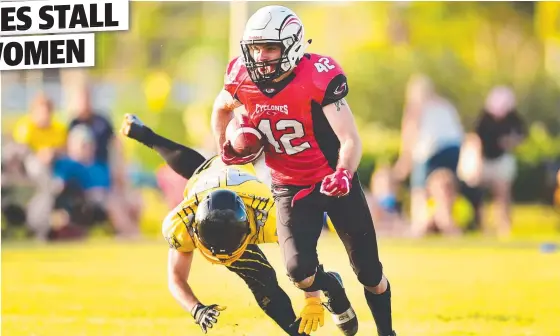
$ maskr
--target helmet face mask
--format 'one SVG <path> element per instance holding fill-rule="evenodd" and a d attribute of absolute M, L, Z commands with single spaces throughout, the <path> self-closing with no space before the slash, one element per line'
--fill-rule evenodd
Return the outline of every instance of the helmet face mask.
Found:
<path fill-rule="evenodd" d="M 284 43 L 278 43 L 278 41 L 242 41 L 241 44 L 243 55 L 246 61 L 245 64 L 252 81 L 256 83 L 262 83 L 271 81 L 278 78 L 291 69 L 290 63 L 288 58 L 286 55 L 286 47 Z M 280 49 L 278 58 L 259 61 L 255 60 L 254 53 L 256 49 L 266 49 L 272 47 L 276 47 Z M 287 48 L 291 48 L 291 45 Z"/>
<path fill-rule="evenodd" d="M 214 262 L 229 264 L 238 259 L 243 253 L 248 243 L 251 231 L 251 226 L 246 208 L 240 197 L 234 192 L 227 190 L 217 190 L 212 192 L 200 203 L 196 212 L 195 221 L 193 228 L 194 240 L 204 257 Z"/>
<path fill-rule="evenodd" d="M 288 8 L 281 6 L 268 6 L 260 9 L 248 20 L 242 40 L 240 43 L 246 68 L 252 81 L 258 84 L 272 81 L 280 77 L 294 68 L 299 62 L 304 55 L 305 49 L 303 44 L 304 28 L 298 17 Z M 279 57 L 273 60 L 255 60 L 253 53 L 253 47 L 258 46 L 266 48 L 267 45 L 279 45 L 281 50 Z"/>

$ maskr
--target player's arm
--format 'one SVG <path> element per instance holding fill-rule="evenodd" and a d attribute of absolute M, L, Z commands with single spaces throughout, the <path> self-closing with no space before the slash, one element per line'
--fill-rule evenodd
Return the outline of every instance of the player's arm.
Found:
<path fill-rule="evenodd" d="M 211 124 L 215 139 L 218 145 L 222 161 L 228 165 L 243 165 L 252 162 L 260 156 L 261 152 L 256 153 L 245 156 L 240 156 L 234 151 L 230 142 L 226 140 L 226 128 L 234 116 L 234 110 L 242 105 L 239 101 L 232 96 L 228 91 L 222 90 L 215 100 L 211 118 Z"/>
<path fill-rule="evenodd" d="M 172 295 L 185 310 L 189 311 L 204 333 L 216 323 L 219 315 L 225 308 L 216 304 L 208 305 L 202 304 L 196 297 L 188 283 L 188 278 L 191 270 L 193 254 L 195 248 L 194 243 L 190 237 L 187 230 L 187 223 L 192 222 L 196 208 L 196 200 L 190 199 L 186 199 L 168 214 L 162 225 L 162 233 L 169 245 L 168 262 L 168 286 Z"/>
<path fill-rule="evenodd" d="M 160 135 L 155 132 L 147 126 L 142 123 L 139 118 L 134 115 L 126 114 L 121 127 L 120 132 L 124 135 L 141 143 L 146 146 L 155 150 L 176 173 L 187 179 L 191 178 L 195 171 L 205 160 L 203 156 L 193 149 L 186 147 Z"/>
<path fill-rule="evenodd" d="M 233 110 L 242 104 L 236 99 L 226 90 L 221 90 L 215 99 L 213 106 L 211 117 L 211 125 L 214 136 L 218 146 L 218 151 L 221 151 L 226 140 L 225 134 L 227 126 L 233 117 Z"/>
<path fill-rule="evenodd" d="M 193 256 L 193 252 L 182 252 L 170 247 L 168 257 L 168 283 L 169 289 L 174 298 L 186 311 L 190 312 L 193 317 L 204 333 L 207 333 L 208 329 L 213 327 L 213 324 L 217 323 L 218 314 L 226 308 L 215 304 L 208 306 L 201 303 L 196 297 L 188 283 L 188 278 L 191 268 Z"/>
<path fill-rule="evenodd" d="M 362 153 L 362 145 L 353 114 L 345 98 L 343 98 L 323 107 L 323 111 L 329 123 L 340 142 L 339 160 L 336 169 L 345 169 L 351 172 L 355 172 L 357 169 L 361 159 Z"/>
<path fill-rule="evenodd" d="M 340 143 L 339 156 L 335 172 L 329 175 L 324 178 L 321 187 L 321 192 L 327 195 L 338 197 L 346 195 L 350 192 L 353 178 L 362 156 L 362 144 L 352 112 L 345 98 L 348 92 L 348 87 L 346 78 L 339 68 L 340 73 L 333 77 L 326 88 L 322 102 L 323 112 Z"/>
<path fill-rule="evenodd" d="M 190 273 L 193 257 L 193 252 L 181 252 L 170 247 L 168 255 L 168 287 L 173 297 L 186 311 L 191 312 L 196 305 L 200 303 L 188 283 L 188 278 Z"/>

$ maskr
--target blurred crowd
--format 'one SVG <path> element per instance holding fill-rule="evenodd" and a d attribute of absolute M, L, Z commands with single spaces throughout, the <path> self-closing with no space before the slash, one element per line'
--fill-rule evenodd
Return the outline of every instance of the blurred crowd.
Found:
<path fill-rule="evenodd" d="M 396 161 L 376 165 L 367 194 L 377 231 L 382 235 L 422 237 L 433 232 L 455 237 L 471 230 L 492 230 L 499 235 L 509 235 L 512 227 L 511 212 L 511 189 L 516 176 L 516 160 L 514 151 L 527 134 L 526 125 L 517 109 L 516 97 L 510 88 L 501 85 L 492 88 L 480 105 L 480 113 L 474 125 L 463 125 L 457 109 L 449 99 L 440 95 L 427 75 L 414 75 L 408 83 L 402 121 L 400 155 Z M 92 110 L 88 89 L 84 89 L 76 98 L 69 123 L 63 123 L 55 117 L 51 100 L 44 93 L 35 97 L 27 114 L 21 117 L 9 134 L 2 134 L 2 215 L 10 225 L 25 227 L 29 234 L 41 240 L 53 240 L 85 237 L 91 228 L 100 226 L 123 238 L 137 237 L 140 233 L 139 224 L 143 208 L 142 194 L 132 185 L 120 139 L 106 112 Z M 164 165 L 152 174 L 164 204 L 171 209 L 181 201 L 186 180 Z M 483 212 L 487 193 L 494 207 L 492 226 L 485 222 Z M 261 157 L 256 164 L 261 180 L 270 183 L 270 177 Z M 31 190 L 31 196 L 24 202 L 15 202 L 13 196 L 21 188 Z M 556 201 L 560 205 L 560 169 Z M 473 129 L 471 134 L 464 129 Z"/>
<path fill-rule="evenodd" d="M 453 103 L 438 93 L 430 78 L 424 75 L 415 75 L 409 81 L 406 93 L 406 104 L 403 111 L 401 153 L 393 167 L 378 167 L 371 184 L 374 216 L 381 230 L 388 230 L 419 237 L 435 232 L 451 236 L 460 235 L 469 230 L 487 229 L 491 226 L 483 226 L 483 217 L 484 194 L 490 193 L 495 212 L 492 228 L 502 237 L 511 234 L 511 190 L 516 174 L 516 162 L 514 151 L 527 135 L 526 125 L 517 110 L 516 98 L 512 90 L 505 86 L 497 86 L 491 89 L 481 107 L 480 113 L 473 127 L 465 127 Z M 410 209 L 408 219 L 404 218 L 403 211 L 396 200 L 399 187 L 406 179 L 410 182 Z M 473 133 L 466 133 L 465 129 L 473 129 Z"/>
<path fill-rule="evenodd" d="M 77 95 L 69 123 L 63 123 L 54 114 L 53 103 L 46 95 L 40 94 L 32 101 L 29 112 L 18 120 L 10 133 L 4 132 L 2 136 L 2 199 L 3 231 L 5 225 L 24 226 L 29 234 L 41 240 L 52 240 L 85 237 L 91 227 L 104 225 L 121 238 L 138 237 L 141 200 L 130 186 L 121 144 L 106 113 L 92 110 L 89 90 L 85 89 Z M 22 190 L 29 190 L 31 195 L 22 202 L 15 200 Z"/>

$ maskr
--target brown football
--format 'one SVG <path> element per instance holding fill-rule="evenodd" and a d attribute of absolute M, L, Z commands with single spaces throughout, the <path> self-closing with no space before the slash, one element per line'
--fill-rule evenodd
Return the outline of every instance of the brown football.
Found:
<path fill-rule="evenodd" d="M 249 124 L 247 120 L 241 121 L 240 122 L 239 117 L 234 117 L 229 123 L 226 129 L 226 139 L 230 141 L 234 151 L 241 156 L 246 156 L 257 153 L 260 151 L 263 146 L 263 141 L 264 137 L 260 131 Z"/>

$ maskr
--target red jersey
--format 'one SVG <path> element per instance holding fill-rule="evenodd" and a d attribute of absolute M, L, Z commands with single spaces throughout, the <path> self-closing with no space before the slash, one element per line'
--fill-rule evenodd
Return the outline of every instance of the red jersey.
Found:
<path fill-rule="evenodd" d="M 287 185 L 306 186 L 320 182 L 325 176 L 333 173 L 337 163 L 340 144 L 322 111 L 322 107 L 345 97 L 349 91 L 346 78 L 340 66 L 331 58 L 315 54 L 306 54 L 291 74 L 280 82 L 256 86 L 251 80 L 244 65 L 243 57 L 239 57 L 231 61 L 228 66 L 224 87 L 232 96 L 243 104 L 253 125 L 265 135 L 268 141 L 265 150 L 265 162 L 271 170 L 272 182 L 278 185 Z"/>

